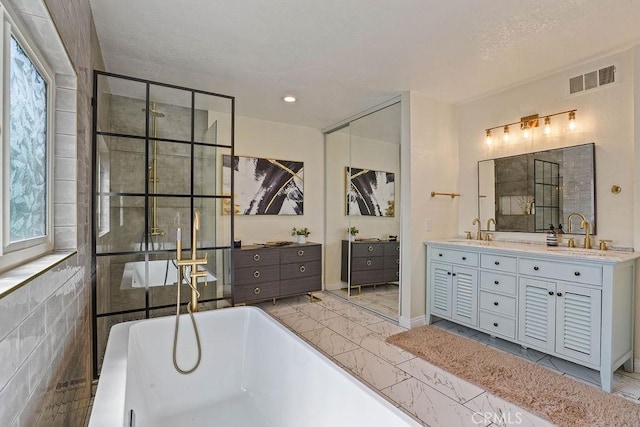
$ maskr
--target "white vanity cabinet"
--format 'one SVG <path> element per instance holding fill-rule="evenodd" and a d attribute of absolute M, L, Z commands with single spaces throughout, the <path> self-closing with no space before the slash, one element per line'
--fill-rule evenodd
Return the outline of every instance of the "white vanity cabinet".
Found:
<path fill-rule="evenodd" d="M 433 279 L 433 297 L 431 301 L 431 309 L 435 315 L 441 316 L 469 326 L 477 326 L 478 290 L 478 278 L 477 274 L 478 257 L 476 253 L 465 251 L 443 249 L 432 252 L 433 260 L 430 266 L 430 275 Z"/>
<path fill-rule="evenodd" d="M 436 318 L 444 318 L 490 334 L 600 371 L 602 390 L 611 391 L 612 373 L 622 365 L 628 370 L 633 370 L 634 285 L 636 254 L 631 252 L 570 251 L 559 249 L 548 249 L 544 246 L 493 242 L 451 241 L 447 242 L 427 242 L 427 259 L 426 320 L 428 325 Z"/>

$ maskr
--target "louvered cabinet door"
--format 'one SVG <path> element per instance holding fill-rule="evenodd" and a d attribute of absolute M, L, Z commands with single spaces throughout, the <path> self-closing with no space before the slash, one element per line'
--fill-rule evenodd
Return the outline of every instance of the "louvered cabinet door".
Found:
<path fill-rule="evenodd" d="M 431 314 L 449 319 L 451 318 L 452 290 L 452 270 L 450 265 L 446 264 L 432 263 L 430 266 L 430 299 L 429 303 L 431 310 Z"/>
<path fill-rule="evenodd" d="M 522 342 L 529 344 L 533 347 L 546 351 L 553 351 L 554 347 L 555 318 L 556 316 L 555 309 L 556 297 L 555 295 L 556 283 L 523 277 L 521 277 L 519 284 L 518 307 L 518 339 Z"/>
<path fill-rule="evenodd" d="M 478 322 L 478 279 L 477 270 L 460 267 L 454 267 L 452 270 L 452 288 L 453 292 L 452 309 L 452 317 L 455 321 L 464 323 L 471 326 L 477 326 Z"/>
<path fill-rule="evenodd" d="M 600 361 L 601 299 L 601 290 L 559 282 L 557 286 L 556 299 L 556 352 L 581 361 L 595 365 L 599 365 Z"/>

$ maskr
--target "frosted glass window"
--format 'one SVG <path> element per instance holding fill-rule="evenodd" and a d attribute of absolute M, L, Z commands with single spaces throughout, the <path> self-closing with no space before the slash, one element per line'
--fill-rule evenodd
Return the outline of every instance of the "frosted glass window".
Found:
<path fill-rule="evenodd" d="M 10 178 L 9 195 L 10 213 L 10 242 L 46 236 L 47 195 L 47 83 L 30 59 L 14 38 L 11 36 L 10 69 L 10 83 L 9 87 L 10 107 L 9 170 Z"/>

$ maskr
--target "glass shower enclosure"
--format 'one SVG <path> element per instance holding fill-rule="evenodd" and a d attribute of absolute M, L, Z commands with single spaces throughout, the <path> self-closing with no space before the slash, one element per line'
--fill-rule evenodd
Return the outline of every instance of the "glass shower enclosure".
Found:
<path fill-rule="evenodd" d="M 93 378 L 98 377 L 110 328 L 120 322 L 175 314 L 177 289 L 176 245 L 177 231 L 181 227 L 184 256 L 191 255 L 191 229 L 195 212 L 200 212 L 200 227 L 197 245 L 198 257 L 208 256 L 206 286 L 199 282 L 200 311 L 231 306 L 231 248 L 233 240 L 233 176 L 226 182 L 222 182 L 222 156 L 234 156 L 234 97 L 98 71 L 94 71 L 93 116 L 93 240 L 92 250 L 93 312 Z M 189 286 L 185 282 L 181 286 L 182 312 L 190 296 Z"/>

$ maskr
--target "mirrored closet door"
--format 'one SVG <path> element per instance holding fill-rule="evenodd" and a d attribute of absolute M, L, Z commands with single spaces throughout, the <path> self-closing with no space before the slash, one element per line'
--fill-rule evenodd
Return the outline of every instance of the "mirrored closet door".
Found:
<path fill-rule="evenodd" d="M 400 101 L 361 116 L 325 133 L 326 179 L 326 226 L 325 289 L 359 305 L 393 319 L 399 318 L 399 304 L 400 282 L 399 272 L 400 258 L 400 243 L 398 237 L 400 229 L 399 201 L 400 193 Z"/>

